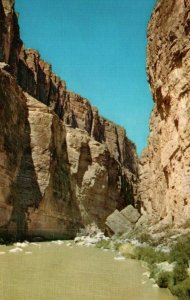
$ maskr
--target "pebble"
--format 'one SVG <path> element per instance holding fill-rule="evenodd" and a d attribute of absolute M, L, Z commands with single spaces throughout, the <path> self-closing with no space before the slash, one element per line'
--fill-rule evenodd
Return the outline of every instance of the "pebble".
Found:
<path fill-rule="evenodd" d="M 120 261 L 125 260 L 125 257 L 123 256 L 117 256 L 113 258 L 115 259 L 114 260 Z"/>

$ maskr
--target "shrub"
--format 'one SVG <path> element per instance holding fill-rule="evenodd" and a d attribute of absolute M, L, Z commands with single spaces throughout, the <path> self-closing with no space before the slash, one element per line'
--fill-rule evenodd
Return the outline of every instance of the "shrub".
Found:
<path fill-rule="evenodd" d="M 96 247 L 99 248 L 110 249 L 111 248 L 111 244 L 109 240 L 100 240 L 100 241 L 96 243 Z"/>
<path fill-rule="evenodd" d="M 149 265 L 150 274 L 150 278 L 154 278 L 155 279 L 159 271 L 159 270 L 156 264 L 151 264 L 153 265 Z"/>
<path fill-rule="evenodd" d="M 154 248 L 149 246 L 145 246 L 147 247 L 137 247 L 135 253 L 137 255 L 135 255 L 137 259 L 145 261 L 150 264 L 159 263 L 167 260 L 168 258 L 168 254 L 163 252 L 154 250 Z"/>
<path fill-rule="evenodd" d="M 189 277 L 187 278 L 183 281 L 177 284 L 178 285 L 173 285 L 169 286 L 170 289 L 172 293 L 178 297 L 179 297 L 179 300 L 189 300 L 190 298 L 190 279 Z"/>
<path fill-rule="evenodd" d="M 151 244 L 152 242 L 152 236 L 151 238 L 150 234 L 146 233 L 141 233 L 138 237 L 139 242 L 144 243 L 146 243 Z"/>
<path fill-rule="evenodd" d="M 162 271 L 160 272 L 159 272 L 156 282 L 160 288 L 167 288 L 172 281 L 173 281 L 172 276 L 172 272 Z"/>
<path fill-rule="evenodd" d="M 128 243 L 124 244 L 119 247 L 119 251 L 124 257 L 134 259 L 135 257 L 135 246 L 130 244 L 131 243 Z"/>
<path fill-rule="evenodd" d="M 117 242 L 115 243 L 114 244 L 114 249 L 117 251 L 119 251 L 119 249 L 122 245 L 122 243 L 121 242 Z"/>
<path fill-rule="evenodd" d="M 188 263 L 190 259 L 190 234 L 188 234 L 178 238 L 176 243 L 171 247 L 170 253 L 165 253 L 160 251 L 156 251 L 153 247 L 149 246 L 143 247 L 137 247 L 135 251 L 135 258 L 148 262 L 151 273 L 150 276 L 154 278 L 159 287 L 166 288 L 168 287 L 174 295 L 176 295 L 181 300 L 190 300 L 190 278 L 187 271 Z M 172 272 L 164 271 L 160 271 L 158 266 L 156 264 L 164 261 L 177 262 Z"/>
<path fill-rule="evenodd" d="M 187 266 L 188 266 L 188 262 L 190 258 L 190 234 L 186 234 L 188 235 L 181 236 L 173 246 L 171 249 L 170 256 L 170 261 L 176 261 L 180 264 L 184 264 Z"/>
<path fill-rule="evenodd" d="M 184 264 L 180 264 L 178 262 L 174 268 L 173 273 L 174 284 L 178 284 L 177 283 L 184 280 L 188 277 L 186 265 Z"/>

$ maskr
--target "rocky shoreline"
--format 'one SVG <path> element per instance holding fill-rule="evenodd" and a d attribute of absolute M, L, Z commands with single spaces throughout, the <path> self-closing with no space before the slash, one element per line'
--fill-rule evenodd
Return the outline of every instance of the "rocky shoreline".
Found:
<path fill-rule="evenodd" d="M 182 300 L 189 300 L 190 261 L 190 234 L 189 230 L 184 234 L 169 231 L 169 235 L 162 236 L 162 242 L 156 238 L 158 237 L 153 235 L 152 236 L 142 231 L 138 236 L 136 232 L 120 235 L 114 235 L 111 237 L 106 237 L 94 224 L 84 233 L 84 231 L 79 234 L 74 240 L 75 243 L 80 246 L 95 247 L 105 251 L 109 250 L 115 252 L 115 260 L 133 259 L 142 261 L 147 269 L 146 275 L 153 283 L 155 287 L 168 288 L 172 294 Z"/>

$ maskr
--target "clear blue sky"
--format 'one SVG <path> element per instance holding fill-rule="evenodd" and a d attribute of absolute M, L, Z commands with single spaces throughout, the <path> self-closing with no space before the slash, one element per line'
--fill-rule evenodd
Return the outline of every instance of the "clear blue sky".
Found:
<path fill-rule="evenodd" d="M 153 104 L 148 84 L 145 65 L 146 55 L 146 27 L 152 11 L 155 4 L 155 0 L 45 0 L 16 0 L 16 10 L 20 13 L 19 21 L 21 29 L 21 36 L 27 48 L 34 48 L 40 51 L 42 58 L 53 64 L 53 69 L 56 74 L 60 75 L 62 79 L 66 80 L 68 89 L 80 94 L 88 99 L 95 106 L 99 109 L 101 115 L 109 119 L 126 128 L 128 137 L 134 141 L 139 154 L 145 146 L 148 134 L 148 127 L 149 117 Z"/>

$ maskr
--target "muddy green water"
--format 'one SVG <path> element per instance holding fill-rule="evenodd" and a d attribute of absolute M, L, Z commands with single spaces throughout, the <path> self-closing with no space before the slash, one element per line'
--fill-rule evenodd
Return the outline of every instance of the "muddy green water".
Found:
<path fill-rule="evenodd" d="M 138 261 L 130 260 L 125 260 L 119 261 L 114 259 L 115 254 L 110 251 L 104 251 L 100 249 L 83 247 L 75 245 L 70 247 L 67 241 L 60 245 L 52 243 L 40 243 L 29 245 L 18 252 L 11 252 L 14 246 L 0 246 L 0 299 L 3 300 L 171 300 L 176 298 L 171 295 L 168 290 L 158 288 L 153 286 L 153 284 L 144 274 L 147 270 Z"/>

